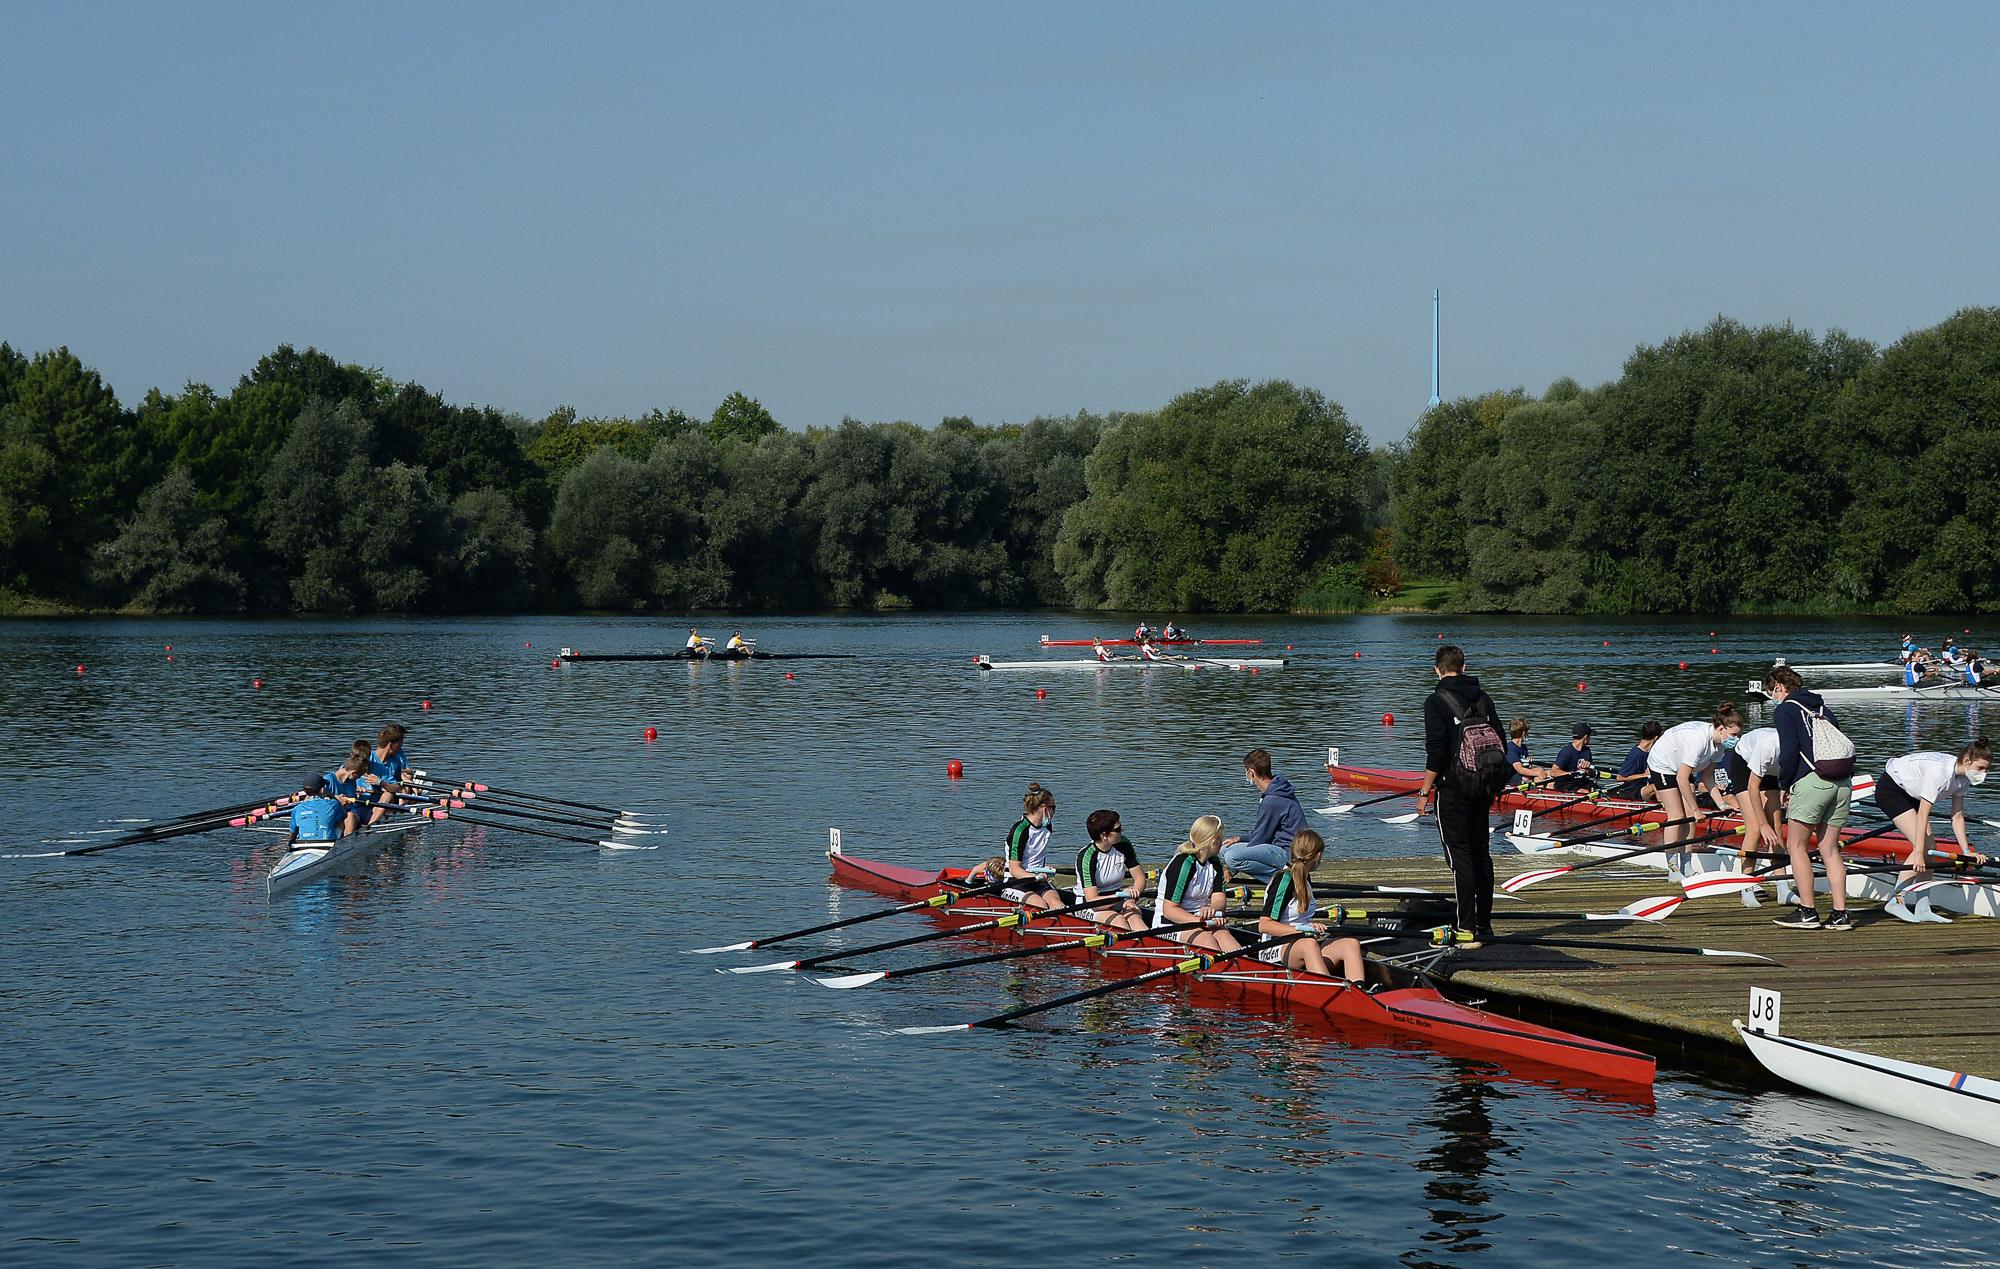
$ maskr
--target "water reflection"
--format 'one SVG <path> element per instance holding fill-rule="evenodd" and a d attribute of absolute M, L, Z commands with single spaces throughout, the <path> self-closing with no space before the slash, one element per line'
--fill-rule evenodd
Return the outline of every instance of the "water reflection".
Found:
<path fill-rule="evenodd" d="M 1435 1133 L 1435 1139 L 1413 1166 L 1430 1175 L 1424 1186 L 1426 1210 L 1434 1228 L 1421 1236 L 1425 1246 L 1406 1252 L 1399 1258 L 1412 1269 L 1442 1269 L 1446 1262 L 1434 1259 L 1433 1255 L 1461 1256 L 1490 1249 L 1491 1225 L 1505 1214 L 1491 1209 L 1494 1197 L 1487 1178 L 1503 1161 L 1513 1159 L 1519 1151 L 1496 1131 L 1490 1102 L 1506 1101 L 1511 1095 L 1488 1082 L 1477 1070 L 1456 1062 L 1456 1078 L 1439 1081 L 1433 1093 L 1431 1111 L 1418 1125 Z"/>

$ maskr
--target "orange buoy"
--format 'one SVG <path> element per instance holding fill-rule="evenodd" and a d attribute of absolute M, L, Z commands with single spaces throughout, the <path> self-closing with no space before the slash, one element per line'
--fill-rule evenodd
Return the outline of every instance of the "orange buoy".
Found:
<path fill-rule="evenodd" d="M 958 779 L 962 777 L 963 771 L 962 763 L 958 760 L 954 759 L 948 762 L 946 768 L 949 778 L 954 779 Z"/>
<path fill-rule="evenodd" d="M 657 740 L 657 729 L 649 726 L 644 729 L 643 734 L 645 740 L 651 742 Z"/>
<path fill-rule="evenodd" d="M 1394 717 L 1392 713 L 1385 713 L 1382 717 L 1382 724 L 1385 726 L 1393 725 Z"/>

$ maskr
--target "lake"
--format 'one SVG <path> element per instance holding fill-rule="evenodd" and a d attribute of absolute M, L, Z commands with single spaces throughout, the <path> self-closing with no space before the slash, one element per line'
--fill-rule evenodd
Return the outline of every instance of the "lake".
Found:
<path fill-rule="evenodd" d="M 265 899 L 274 837 L 230 830 L 81 857 L 1 859 L 0 1244 L 10 1265 L 544 1265 L 1213 1264 L 1284 1258 L 1361 1265 L 1731 1262 L 1943 1265 L 1989 1263 L 1999 1238 L 2000 1152 L 1800 1094 L 1749 1091 L 1663 1066 L 1653 1099 L 1626 1099 L 1411 1044 L 1358 1043 L 1306 1018 L 1222 1006 L 1174 985 L 1117 993 L 1011 1030 L 913 1038 L 897 1027 L 965 1020 L 1098 981 L 1088 963 L 1039 958 L 840 993 L 791 974 L 728 976 L 688 950 L 870 911 L 886 901 L 828 885 L 828 828 L 855 854 L 915 864 L 966 863 L 995 852 L 1031 779 L 1059 794 L 1058 844 L 1074 851 L 1090 809 L 1116 808 L 1147 862 L 1161 862 L 1198 814 L 1244 828 L 1255 814 L 1240 755 L 1262 745 L 1311 806 L 1325 804 L 1327 748 L 1360 765 L 1421 766 L 1421 707 L 1439 634 L 1461 644 L 1505 715 L 1534 719 L 1533 754 L 1546 761 L 1584 719 L 1614 763 L 1644 720 L 1703 717 L 1781 655 L 1796 661 L 1884 660 L 1910 621 L 1318 617 L 1201 619 L 1196 632 L 1259 637 L 1293 665 L 1263 674 L 1136 671 L 981 675 L 971 658 L 1039 659 L 1038 638 L 1113 633 L 1130 620 L 1069 612 L 759 619 L 743 627 L 771 652 L 853 652 L 854 659 L 751 664 L 549 663 L 555 651 L 624 652 L 679 647 L 685 623 L 601 617 L 317 621 L 105 620 L 0 623 L 2 850 L 18 855 L 122 824 L 287 792 L 390 719 L 407 724 L 417 767 L 652 814 L 670 831 L 661 849 L 612 852 L 465 823 L 426 824 L 347 872 Z M 1988 727 L 1972 704 L 1846 709 L 1867 767 L 1912 747 L 1952 748 Z M 1325 822 L 1333 856 L 1391 858 L 1435 851 L 1434 836 L 1363 815 Z M 861 927 L 866 941 L 931 928 L 915 914 Z M 1931 646 L 1957 626 L 1917 625 Z"/>

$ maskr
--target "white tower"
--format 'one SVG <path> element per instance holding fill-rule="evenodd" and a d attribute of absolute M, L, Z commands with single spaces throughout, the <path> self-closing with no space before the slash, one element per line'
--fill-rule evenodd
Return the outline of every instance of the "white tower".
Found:
<path fill-rule="evenodd" d="M 1431 377 L 1431 392 L 1429 407 L 1435 407 L 1441 404 L 1439 388 L 1439 291 L 1433 290 L 1433 339 Z"/>

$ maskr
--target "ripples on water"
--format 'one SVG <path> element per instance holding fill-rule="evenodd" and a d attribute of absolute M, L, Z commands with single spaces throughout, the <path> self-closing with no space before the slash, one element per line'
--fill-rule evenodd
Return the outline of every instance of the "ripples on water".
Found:
<path fill-rule="evenodd" d="M 1327 745 L 1359 764 L 1418 766 L 1429 659 L 1440 631 L 1465 644 L 1505 713 L 1533 716 L 1543 759 L 1585 717 L 1614 759 L 1642 720 L 1696 717 L 1778 656 L 1877 660 L 1900 632 L 1883 623 L 1736 623 L 1714 640 L 1694 623 L 1392 619 L 1228 621 L 1296 647 L 1302 665 L 1274 674 L 976 675 L 970 656 L 1040 657 L 1033 640 L 1111 628 L 1076 616 L 973 616 L 761 622 L 768 649 L 857 651 L 862 660 L 753 665 L 548 665 L 554 649 L 638 650 L 680 643 L 672 626 L 604 619 L 309 623 L 61 622 L 0 625 L 0 731 L 14 760 L 0 778 L 7 848 L 289 789 L 390 717 L 413 724 L 419 766 L 654 811 L 674 830 L 665 850 L 615 855 L 468 825 L 426 826 L 343 875 L 266 904 L 257 880 L 275 848 L 265 836 L 216 834 L 78 859 L 1 861 L 0 1240 L 7 1263 L 232 1265 L 370 1258 L 436 1264 L 1203 1263 L 1294 1256 L 1362 1265 L 1665 1263 L 1693 1254 L 1753 1263 L 1990 1264 L 2000 1153 L 1790 1093 L 1743 1094 L 1665 1071 L 1652 1104 L 1230 1001 L 1213 988 L 1120 993 L 1009 1032 L 915 1038 L 893 1027 L 974 1017 L 1089 981 L 1087 965 L 1034 960 L 836 994 L 789 975 L 725 976 L 683 950 L 872 909 L 883 901 L 828 886 L 822 851 L 831 824 L 854 853 L 920 863 L 990 854 L 1030 778 L 1057 789 L 1066 843 L 1096 805 L 1117 807 L 1150 860 L 1211 809 L 1241 828 L 1255 811 L 1236 759 L 1261 743 L 1317 805 Z M 1866 761 L 1984 731 L 1975 706 L 1854 711 Z M 1382 858 L 1426 852 L 1426 837 L 1355 816 L 1332 833 L 1334 851 Z M 910 916 L 868 927 L 852 944 L 926 927 Z"/>

